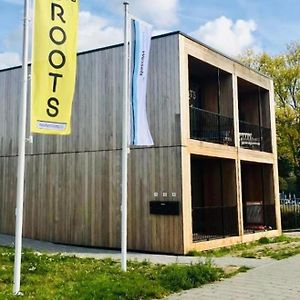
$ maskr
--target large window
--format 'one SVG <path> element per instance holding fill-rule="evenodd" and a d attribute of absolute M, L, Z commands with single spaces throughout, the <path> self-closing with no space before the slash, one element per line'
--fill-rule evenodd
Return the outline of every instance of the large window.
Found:
<path fill-rule="evenodd" d="M 227 236 L 238 235 L 238 225 L 236 197 L 236 189 L 235 164 L 234 160 L 213 158 L 194 155 L 191 158 L 192 205 L 193 241 L 199 241 L 226 237 Z"/>
<path fill-rule="evenodd" d="M 240 147 L 268 152 L 272 152 L 271 139 L 270 113 L 269 100 L 269 92 L 262 88 L 238 77 L 238 95 L 239 113 Z"/>
<path fill-rule="evenodd" d="M 189 56 L 189 97 L 191 138 L 216 143 L 234 145 L 233 107 L 232 86 L 232 78 L 231 74 L 197 59 L 193 57 Z"/>

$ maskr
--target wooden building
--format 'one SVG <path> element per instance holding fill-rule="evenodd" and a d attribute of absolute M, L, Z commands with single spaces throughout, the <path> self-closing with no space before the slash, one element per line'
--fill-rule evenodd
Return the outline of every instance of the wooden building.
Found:
<path fill-rule="evenodd" d="M 128 248 L 134 250 L 182 254 L 194 249 L 202 250 L 254 240 L 264 236 L 273 236 L 281 234 L 273 86 L 272 80 L 219 53 L 179 32 L 175 32 L 153 38 L 150 57 L 147 102 L 148 118 L 155 145 L 149 148 L 137 147 L 132 148 L 129 157 Z M 24 219 L 24 237 L 61 243 L 112 248 L 120 248 L 120 228 L 122 112 L 122 44 L 79 54 L 77 80 L 72 120 L 72 135 L 67 137 L 35 135 L 33 144 L 27 144 Z M 20 66 L 0 71 L 0 138 L 0 233 L 14 234 L 17 162 L 18 116 L 22 79 Z"/>

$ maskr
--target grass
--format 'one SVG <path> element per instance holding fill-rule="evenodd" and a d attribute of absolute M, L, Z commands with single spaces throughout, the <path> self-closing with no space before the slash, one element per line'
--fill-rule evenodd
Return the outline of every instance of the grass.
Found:
<path fill-rule="evenodd" d="M 211 257 L 234 256 L 249 258 L 257 258 L 268 257 L 279 260 L 298 254 L 300 254 L 300 238 L 294 238 L 283 235 L 277 237 L 271 238 L 263 237 L 257 241 L 252 242 L 248 243 L 239 244 L 229 247 L 225 247 L 213 250 L 203 251 L 202 252 L 196 251 L 189 252 L 188 255 L 199 256 Z"/>
<path fill-rule="evenodd" d="M 128 272 L 125 273 L 120 270 L 120 263 L 110 259 L 101 260 L 91 259 L 83 259 L 59 255 L 50 255 L 35 253 L 29 250 L 25 250 L 22 257 L 22 281 L 21 285 L 22 299 L 114 299 L 157 299 L 178 291 L 191 288 L 198 287 L 206 283 L 216 281 L 228 276 L 222 269 L 212 266 L 208 260 L 205 264 L 187 265 L 179 265 L 175 264 L 166 266 L 162 265 L 156 265 L 146 262 L 140 263 L 132 261 L 128 263 Z M 15 297 L 11 294 L 13 277 L 13 266 L 14 254 L 13 249 L 6 247 L 0 247 L 0 299 L 14 299 Z"/>

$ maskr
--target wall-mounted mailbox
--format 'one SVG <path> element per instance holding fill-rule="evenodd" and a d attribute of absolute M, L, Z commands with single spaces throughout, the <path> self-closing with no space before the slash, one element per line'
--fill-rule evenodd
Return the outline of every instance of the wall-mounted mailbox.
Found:
<path fill-rule="evenodd" d="M 150 201 L 150 214 L 161 215 L 179 215 L 179 201 Z"/>

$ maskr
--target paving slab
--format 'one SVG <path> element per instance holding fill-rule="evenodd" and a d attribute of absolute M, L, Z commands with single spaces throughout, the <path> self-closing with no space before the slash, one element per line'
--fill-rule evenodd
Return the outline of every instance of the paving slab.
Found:
<path fill-rule="evenodd" d="M 292 230 L 284 231 L 284 235 L 295 238 L 300 238 L 300 229 L 296 230 Z"/>
<path fill-rule="evenodd" d="M 288 299 L 293 300 L 300 300 L 300 254 L 286 259 L 259 266 L 244 273 L 240 273 L 232 278 L 222 281 L 206 285 L 200 288 L 190 290 L 167 297 L 166 300 L 192 300 L 201 299 L 210 300 L 214 299 L 229 300 L 245 300 L 249 299 L 262 300 L 284 300 Z"/>

